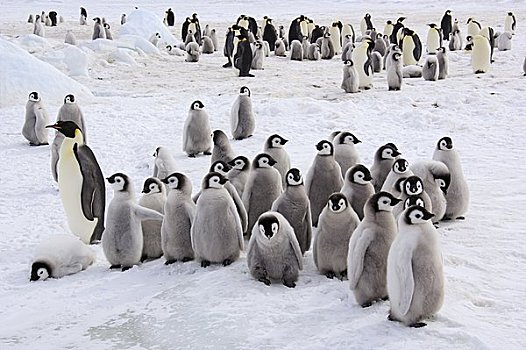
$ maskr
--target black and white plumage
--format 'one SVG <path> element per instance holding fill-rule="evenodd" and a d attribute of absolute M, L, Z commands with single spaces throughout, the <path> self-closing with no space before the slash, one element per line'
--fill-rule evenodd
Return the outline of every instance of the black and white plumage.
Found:
<path fill-rule="evenodd" d="M 22 134 L 29 142 L 30 146 L 48 145 L 48 130 L 45 128 L 49 120 L 47 112 L 41 100 L 39 93 L 35 91 L 30 93 L 25 109 L 25 121 L 22 130 Z"/>
<path fill-rule="evenodd" d="M 369 306 L 375 301 L 384 300 L 388 297 L 387 288 L 387 260 L 390 247 L 397 233 L 397 224 L 392 213 L 392 208 L 401 201 L 389 193 L 381 191 L 373 195 L 367 202 L 364 209 L 365 215 L 353 233 L 348 246 L 348 277 L 356 302 L 363 307 Z"/>
<path fill-rule="evenodd" d="M 40 20 L 40 15 L 36 15 L 36 18 L 34 22 L 33 30 L 33 34 L 34 34 L 41 37 L 45 37 L 45 31 L 41 21 Z"/>
<path fill-rule="evenodd" d="M 253 135 L 255 128 L 255 119 L 253 109 L 252 107 L 251 92 L 249 88 L 245 86 L 240 88 L 239 94 L 232 106 L 230 123 L 232 135 L 234 139 L 239 140 L 247 138 Z"/>
<path fill-rule="evenodd" d="M 445 164 L 439 161 L 431 160 L 418 161 L 411 165 L 411 169 L 415 175 L 420 177 L 423 182 L 425 190 L 428 194 L 431 200 L 432 212 L 434 215 L 434 222 L 437 222 L 443 219 L 446 211 L 446 204 L 447 204 L 445 195 L 450 184 L 451 176 L 449 169 Z"/>
<path fill-rule="evenodd" d="M 171 27 L 175 25 L 175 14 L 172 10 L 171 8 L 167 8 L 169 9 L 165 12 L 166 16 L 166 24 L 170 27 Z"/>
<path fill-rule="evenodd" d="M 212 136 L 214 146 L 212 151 L 211 164 L 219 160 L 227 163 L 236 157 L 235 153 L 226 134 L 221 130 L 218 129 L 213 131 Z"/>
<path fill-rule="evenodd" d="M 287 152 L 284 147 L 288 140 L 277 134 L 274 134 L 266 139 L 264 146 L 263 151 L 274 159 L 276 163 L 273 167 L 280 173 L 282 181 L 282 186 L 284 187 L 286 183 L 286 175 L 291 166 L 290 162 L 290 158 Z"/>
<path fill-rule="evenodd" d="M 80 25 L 87 25 L 87 12 L 85 8 L 81 7 L 80 8 L 80 16 L 79 21 Z"/>
<path fill-rule="evenodd" d="M 321 40 L 320 50 L 321 54 L 321 59 L 332 59 L 336 53 L 331 38 L 331 34 L 329 33 L 325 33 Z"/>
<path fill-rule="evenodd" d="M 335 137 L 333 141 L 334 151 L 334 156 L 336 161 L 340 166 L 343 178 L 348 169 L 359 163 L 360 163 L 360 157 L 357 150 L 355 146 L 361 142 L 355 135 L 349 132 L 345 131 L 340 133 Z"/>
<path fill-rule="evenodd" d="M 272 19 L 268 18 L 265 21 L 265 25 L 263 31 L 263 40 L 269 43 L 269 47 L 270 51 L 275 51 L 275 44 L 278 38 L 276 29 L 272 23 Z"/>
<path fill-rule="evenodd" d="M 352 60 L 345 60 L 343 68 L 343 79 L 341 84 L 341 88 L 348 93 L 354 93 L 359 92 L 359 78 L 358 73 L 354 64 Z"/>
<path fill-rule="evenodd" d="M 409 164 L 407 160 L 400 158 L 394 162 L 391 170 L 388 174 L 381 189 L 381 191 L 389 192 L 390 193 L 397 197 L 399 197 L 401 193 L 400 189 L 397 186 L 399 180 L 403 178 L 405 179 L 409 177 L 414 175 L 412 171 L 409 168 Z"/>
<path fill-rule="evenodd" d="M 425 81 L 434 81 L 438 80 L 439 72 L 439 65 L 438 61 L 437 56 L 433 54 L 434 55 L 428 55 L 425 60 L 425 62 L 422 69 L 422 75 Z"/>
<path fill-rule="evenodd" d="M 111 40 L 113 40 L 113 36 L 112 34 L 110 25 L 108 23 L 104 23 L 104 27 L 106 39 Z"/>
<path fill-rule="evenodd" d="M 59 234 L 49 236 L 36 247 L 33 259 L 31 264 L 30 281 L 44 280 L 48 278 L 59 278 L 79 272 L 92 265 L 96 258 L 96 253 L 76 237 L 68 234 Z"/>
<path fill-rule="evenodd" d="M 400 154 L 396 146 L 392 143 L 387 143 L 379 148 L 375 153 L 374 160 L 373 164 L 370 169 L 373 180 L 373 184 L 376 192 L 380 191 L 387 176 L 391 170 L 392 166 L 394 162 Z"/>
<path fill-rule="evenodd" d="M 401 203 L 397 204 L 393 210 L 393 213 L 396 218 L 407 208 L 405 208 L 406 200 L 410 197 L 419 197 L 423 202 L 418 204 L 420 205 L 432 213 L 432 203 L 428 193 L 427 193 L 425 189 L 423 180 L 419 176 L 413 175 L 406 178 L 402 177 L 403 178 L 398 179 L 394 187 L 396 191 L 400 191 L 400 195 L 398 196 L 402 201 Z"/>
<path fill-rule="evenodd" d="M 364 206 L 367 201 L 375 192 L 374 187 L 371 182 L 372 179 L 371 174 L 368 168 L 361 164 L 357 164 L 350 168 L 349 168 L 344 177 L 344 183 L 340 192 L 345 195 L 351 206 L 358 216 L 361 221 L 364 216 Z"/>
<path fill-rule="evenodd" d="M 449 73 L 449 62 L 446 48 L 444 47 L 439 47 L 437 51 L 437 55 L 439 70 L 438 79 L 440 80 L 445 79 L 448 77 Z"/>
<path fill-rule="evenodd" d="M 310 249 L 312 234 L 312 225 L 310 203 L 306 193 L 301 172 L 296 168 L 291 168 L 286 175 L 286 184 L 285 191 L 273 202 L 271 210 L 277 212 L 284 216 L 293 228 L 302 253 L 303 254 Z"/>
<path fill-rule="evenodd" d="M 237 37 L 237 45 L 233 60 L 234 67 L 239 70 L 239 77 L 255 77 L 250 72 L 253 56 L 251 45 L 248 36 L 248 32 L 243 28 L 241 28 Z"/>
<path fill-rule="evenodd" d="M 94 24 L 92 36 L 92 40 L 101 39 L 106 39 L 106 33 L 104 27 L 100 18 L 98 17 L 96 17 L 92 20 L 94 20 Z"/>
<path fill-rule="evenodd" d="M 241 198 L 243 194 L 245 186 L 249 176 L 250 168 L 250 161 L 247 157 L 243 156 L 238 156 L 232 160 L 227 164 L 231 166 L 231 170 L 227 173 L 227 177 L 229 181 L 234 187 L 238 193 Z"/>
<path fill-rule="evenodd" d="M 451 14 L 451 10 L 446 10 L 441 20 L 440 29 L 442 30 L 443 38 L 446 40 L 448 40 L 450 36 L 450 33 L 452 33 L 452 27 L 453 23 Z"/>
<path fill-rule="evenodd" d="M 253 56 L 251 66 L 252 69 L 261 70 L 263 70 L 264 61 L 265 53 L 265 48 L 263 42 L 259 41 L 256 41 L 254 45 Z"/>
<path fill-rule="evenodd" d="M 373 86 L 373 69 L 372 65 L 371 56 L 372 50 L 374 46 L 374 42 L 370 39 L 366 38 L 353 50 L 352 55 L 352 59 L 355 65 L 358 75 L 359 83 L 359 87 L 363 89 L 371 89 Z"/>
<path fill-rule="evenodd" d="M 402 82 L 403 84 L 403 64 L 401 59 L 402 55 L 401 51 L 397 50 L 390 50 L 388 54 L 389 58 L 385 61 L 390 63 L 389 64 L 386 69 L 387 71 L 387 75 L 388 91 L 397 91 L 401 90 Z"/>
<path fill-rule="evenodd" d="M 202 153 L 206 155 L 210 155 L 212 150 L 213 144 L 209 122 L 209 117 L 205 110 L 202 102 L 197 100 L 192 103 L 186 120 L 183 129 L 183 151 L 190 157 L 195 157 L 198 153 Z"/>
<path fill-rule="evenodd" d="M 141 261 L 152 259 L 156 259 L 162 256 L 163 254 L 161 243 L 161 229 L 162 221 L 156 220 L 142 220 L 143 245 Z M 160 179 L 154 177 L 150 177 L 145 180 L 142 191 L 143 194 L 138 203 L 140 206 L 157 211 L 162 214 L 164 214 L 164 208 L 166 200 L 166 191 L 164 186 Z"/>
<path fill-rule="evenodd" d="M 266 212 L 261 215 L 254 226 L 248 247 L 247 256 L 247 263 L 251 274 L 256 280 L 270 286 L 272 280 L 277 280 L 282 282 L 286 286 L 290 288 L 294 288 L 299 275 L 299 270 L 303 270 L 303 264 L 301 251 L 292 227 L 282 215 L 276 212 Z"/>

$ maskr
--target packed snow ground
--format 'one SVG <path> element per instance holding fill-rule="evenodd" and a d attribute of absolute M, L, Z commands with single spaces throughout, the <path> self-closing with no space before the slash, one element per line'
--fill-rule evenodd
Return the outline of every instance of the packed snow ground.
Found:
<path fill-rule="evenodd" d="M 152 171 L 154 149 L 161 144 L 171 148 L 181 171 L 190 176 L 196 192 L 209 165 L 209 157 L 189 159 L 181 152 L 182 128 L 190 103 L 199 98 L 208 110 L 212 127 L 229 131 L 229 110 L 240 86 L 250 86 L 257 119 L 256 134 L 251 139 L 232 142 L 236 152 L 252 157 L 262 151 L 263 141 L 275 132 L 291 140 L 286 147 L 294 166 L 306 173 L 315 153 L 315 144 L 336 129 L 351 130 L 364 142 L 358 146 L 364 164 L 370 167 L 375 149 L 388 141 L 395 142 L 409 162 L 431 156 L 438 138 L 450 134 L 460 154 L 473 199 L 465 221 L 443 223 L 439 227 L 447 281 L 444 307 L 425 329 L 410 329 L 386 320 L 389 303 L 378 303 L 364 310 L 356 304 L 346 281 L 330 280 L 318 274 L 309 251 L 296 289 L 289 289 L 277 283 L 268 287 L 251 278 L 244 257 L 228 267 L 212 266 L 203 270 L 197 262 L 164 266 L 162 258 L 123 272 L 110 271 L 100 246 L 93 247 L 99 256 L 95 265 L 76 275 L 40 283 L 29 283 L 29 263 L 36 244 L 50 234 L 69 232 L 55 182 L 51 180 L 49 147 L 29 147 L 21 135 L 27 91 L 1 109 L 0 156 L 2 160 L 0 208 L 0 340 L 1 348 L 60 348 L 253 349 L 394 348 L 521 349 L 526 342 L 526 249 L 523 213 L 526 200 L 525 172 L 526 82 L 521 70 L 526 50 L 526 5 L 524 1 L 468 2 L 405 1 L 391 2 L 301 2 L 247 2 L 241 6 L 235 1 L 198 1 L 176 4 L 161 1 L 154 5 L 136 3 L 161 15 L 168 6 L 176 10 L 178 21 L 196 11 L 203 25 L 209 23 L 219 32 L 220 52 L 203 56 L 197 64 L 183 62 L 184 58 L 165 54 L 134 57 L 138 65 L 117 63 L 98 51 L 89 56 L 89 77 L 74 77 L 94 94 L 94 98 L 79 99 L 89 130 L 90 144 L 106 177 L 120 170 L 131 176 L 137 191 Z M 266 14 L 287 27 L 291 19 L 304 13 L 323 25 L 338 19 L 351 22 L 357 30 L 363 13 L 370 12 L 379 30 L 385 21 L 405 14 L 407 26 L 415 28 L 425 43 L 427 22 L 439 22 L 447 5 L 463 24 L 469 15 L 501 32 L 507 10 L 515 12 L 519 29 L 512 42 L 512 51 L 496 53 L 491 73 L 473 76 L 468 52 L 450 52 L 450 78 L 442 81 L 405 80 L 402 92 L 388 92 L 384 73 L 375 75 L 373 91 L 346 95 L 340 88 L 342 63 L 338 57 L 330 61 L 295 62 L 275 57 L 266 58 L 264 71 L 253 71 L 257 78 L 237 78 L 235 70 L 223 69 L 222 45 L 225 29 L 243 12 L 260 19 Z M 32 25 L 26 23 L 28 14 L 55 9 L 67 22 L 46 30 L 49 43 L 31 53 L 68 74 L 67 68 L 57 55 L 67 29 L 72 29 L 80 42 L 87 45 L 93 26 L 78 26 L 78 1 L 28 2 L 2 1 L 0 36 L 12 42 L 32 32 Z M 118 38 L 120 14 L 133 8 L 127 1 L 85 3 L 90 18 L 105 15 Z M 43 99 L 53 121 L 64 96 L 51 96 Z M 179 38 L 180 24 L 172 32 Z"/>

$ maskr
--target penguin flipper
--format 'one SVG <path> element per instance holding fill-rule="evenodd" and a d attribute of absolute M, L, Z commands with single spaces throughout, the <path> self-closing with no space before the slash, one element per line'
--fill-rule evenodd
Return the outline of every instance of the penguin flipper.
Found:
<path fill-rule="evenodd" d="M 247 212 L 242 201 L 237 192 L 237 191 L 233 185 L 227 188 L 227 189 L 231 196 L 234 202 L 238 214 L 241 222 L 242 230 L 244 232 L 246 232 L 248 228 L 248 219 Z"/>
<path fill-rule="evenodd" d="M 239 115 L 240 101 L 240 97 L 238 96 L 232 107 L 231 112 L 231 121 L 230 119 L 231 125 L 231 129 L 233 136 L 237 134 L 237 132 L 239 125 Z"/>
<path fill-rule="evenodd" d="M 79 164 L 83 180 L 81 194 L 81 203 L 84 216 L 89 220 L 94 220 L 95 216 L 100 221 L 104 222 L 105 198 L 105 182 L 101 170 L 93 152 L 88 146 L 75 144 L 73 148 L 76 159 Z"/>
<path fill-rule="evenodd" d="M 43 144 L 48 143 L 48 132 L 46 128 L 45 127 L 48 123 L 48 118 L 46 112 L 42 108 L 38 108 L 34 111 L 35 113 L 35 134 L 37 139 L 40 144 Z"/>
<path fill-rule="evenodd" d="M 395 267 L 398 280 L 399 296 L 397 302 L 399 310 L 402 315 L 406 315 L 410 308 L 414 291 L 414 281 L 412 265 L 413 247 L 408 245 L 402 249 L 399 253 L 395 263 Z"/>
<path fill-rule="evenodd" d="M 227 216 L 228 216 L 228 220 L 232 219 L 234 220 L 237 227 L 236 226 L 236 231 L 239 247 L 240 250 L 244 250 L 244 240 L 243 235 L 244 231 L 242 225 L 241 220 L 238 213 L 235 209 L 235 206 L 231 206 L 229 205 Z"/>
<path fill-rule="evenodd" d="M 287 230 L 287 233 L 290 244 L 295 256 L 298 263 L 299 269 L 302 270 L 303 268 L 303 256 L 298 242 L 293 230 Z"/>
<path fill-rule="evenodd" d="M 367 229 L 362 231 L 360 235 L 357 239 L 351 239 L 349 246 L 348 262 L 348 277 L 350 284 L 350 289 L 355 289 L 363 271 L 365 254 L 370 244 L 373 240 L 375 236 L 375 232 L 371 229 Z"/>
<path fill-rule="evenodd" d="M 422 45 L 420 40 L 417 36 L 413 37 L 413 38 L 415 46 L 413 52 L 413 56 L 417 62 L 417 64 L 422 55 Z"/>
<path fill-rule="evenodd" d="M 309 250 L 310 246 L 310 243 L 312 239 L 312 218 L 311 214 L 310 201 L 307 205 L 304 219 L 305 225 L 305 235 L 308 246 L 305 247 L 305 251 Z"/>
<path fill-rule="evenodd" d="M 133 209 L 135 216 L 141 220 L 159 220 L 159 221 L 163 220 L 164 216 L 164 215 L 154 210 L 138 205 L 133 205 Z"/>

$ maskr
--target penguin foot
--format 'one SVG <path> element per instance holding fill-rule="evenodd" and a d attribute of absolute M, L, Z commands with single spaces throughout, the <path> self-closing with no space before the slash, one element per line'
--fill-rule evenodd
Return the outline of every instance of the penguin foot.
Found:
<path fill-rule="evenodd" d="M 380 299 L 383 301 L 388 301 L 389 300 L 389 296 L 386 296 Z"/>
<path fill-rule="evenodd" d="M 206 151 L 202 153 L 205 155 L 210 155 L 213 153 L 209 151 Z"/>
<path fill-rule="evenodd" d="M 271 284 L 271 281 L 266 277 L 260 277 L 258 280 L 258 281 L 263 283 L 268 286 L 272 285 Z"/>
<path fill-rule="evenodd" d="M 463 216 L 458 216 L 460 217 L 456 217 L 456 220 L 465 220 L 465 217 Z"/>
<path fill-rule="evenodd" d="M 196 154 L 188 154 L 188 157 L 191 158 L 195 158 L 196 156 Z"/>
<path fill-rule="evenodd" d="M 224 68 L 228 68 L 232 67 L 232 63 L 230 62 L 227 63 L 222 66 Z"/>
<path fill-rule="evenodd" d="M 362 308 L 366 308 L 372 306 L 373 303 L 369 301 L 369 302 L 364 303 L 360 305 Z"/>
<path fill-rule="evenodd" d="M 142 256 L 140 260 L 141 264 L 142 263 L 148 259 L 148 257 L 146 256 Z"/>
<path fill-rule="evenodd" d="M 435 228 L 439 228 L 439 223 L 438 222 L 434 222 L 433 224 Z"/>
<path fill-rule="evenodd" d="M 121 268 L 121 265 L 112 265 L 111 264 L 110 269 L 116 269 Z"/>
<path fill-rule="evenodd" d="M 427 326 L 427 324 L 423 322 L 416 322 L 418 323 L 414 323 L 410 325 L 409 326 L 409 327 L 416 328 L 421 328 Z"/>
<path fill-rule="evenodd" d="M 343 281 L 346 277 L 347 279 L 347 270 L 343 270 L 345 271 L 341 271 L 340 274 L 340 281 Z"/>
<path fill-rule="evenodd" d="M 255 75 L 248 73 L 246 74 L 240 74 L 239 77 L 255 77 Z"/>
<path fill-rule="evenodd" d="M 193 260 L 193 258 L 189 257 L 184 257 L 182 260 L 183 263 L 185 263 Z"/>
<path fill-rule="evenodd" d="M 209 266 L 210 266 L 211 263 L 209 262 L 211 261 L 203 260 L 201 262 L 201 267 L 205 268 Z"/>
<path fill-rule="evenodd" d="M 387 317 L 388 320 L 394 322 L 399 322 L 399 320 L 397 320 L 397 319 L 393 317 L 391 313 L 389 313 Z"/>
<path fill-rule="evenodd" d="M 178 260 L 174 259 L 169 259 L 171 260 L 166 260 L 164 264 L 165 265 L 170 265 L 176 262 Z"/>
<path fill-rule="evenodd" d="M 295 282 L 291 281 L 284 281 L 283 284 L 284 285 L 289 288 L 295 288 L 296 286 Z"/>
<path fill-rule="evenodd" d="M 134 266 L 123 266 L 121 270 L 123 272 L 124 272 L 132 268 Z"/>
<path fill-rule="evenodd" d="M 333 279 L 335 277 L 335 273 L 331 271 L 330 271 L 326 273 L 325 272 L 325 276 L 330 279 Z"/>
<path fill-rule="evenodd" d="M 445 217 L 441 220 L 444 221 L 450 221 L 453 220 L 449 217 Z"/>
<path fill-rule="evenodd" d="M 233 261 L 229 259 L 225 259 L 222 263 L 224 267 L 231 265 Z"/>

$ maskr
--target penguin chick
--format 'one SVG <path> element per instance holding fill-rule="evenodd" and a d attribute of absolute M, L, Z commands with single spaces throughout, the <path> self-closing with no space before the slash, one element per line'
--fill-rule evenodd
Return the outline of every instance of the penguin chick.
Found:
<path fill-rule="evenodd" d="M 365 205 L 365 215 L 351 237 L 348 248 L 348 276 L 350 284 L 350 288 L 353 292 L 356 302 L 363 307 L 368 307 L 376 300 L 384 300 L 388 299 L 386 275 L 387 271 L 387 259 L 390 247 L 397 233 L 397 225 L 392 212 L 393 207 L 401 201 L 389 193 L 381 191 L 372 196 Z"/>
<path fill-rule="evenodd" d="M 336 276 L 342 279 L 347 277 L 347 256 L 350 239 L 360 220 L 350 205 L 345 196 L 341 193 L 335 193 L 330 196 L 327 204 L 320 215 L 319 222 L 315 235 L 313 245 L 313 256 L 315 264 L 319 272 L 331 279 Z"/>
<path fill-rule="evenodd" d="M 402 322 L 404 325 L 417 328 L 427 325 L 421 321 L 435 314 L 441 308 L 444 298 L 444 282 L 443 265 L 438 233 L 430 221 L 433 215 L 424 208 L 417 206 L 412 206 L 405 210 L 398 221 L 399 229 L 389 251 L 387 263 L 387 283 L 390 306 L 389 320 Z"/>
<path fill-rule="evenodd" d="M 97 17 L 93 19 L 94 23 L 95 21 L 93 29 L 92 40 L 101 39 L 106 39 L 106 35 L 105 30 L 102 23 L 100 18 L 98 17 Z"/>
<path fill-rule="evenodd" d="M 71 30 L 67 30 L 64 41 L 66 44 L 75 45 L 77 44 L 77 41 L 75 36 Z"/>
<path fill-rule="evenodd" d="M 143 239 L 143 247 L 142 251 L 141 262 L 146 260 L 159 258 L 163 255 L 161 243 L 161 229 L 162 221 L 156 220 L 143 220 L 141 224 L 142 225 Z M 143 195 L 140 199 L 138 204 L 143 207 L 154 210 L 164 215 L 164 208 L 166 200 L 165 187 L 158 178 L 150 177 L 145 180 L 142 191 Z"/>
<path fill-rule="evenodd" d="M 375 193 L 374 188 L 371 182 L 372 179 L 371 174 L 368 168 L 361 164 L 356 164 L 347 171 L 344 177 L 344 184 L 340 192 L 345 195 L 348 201 L 358 216 L 361 221 L 364 216 L 364 206 L 368 199 Z"/>
<path fill-rule="evenodd" d="M 284 43 L 282 39 L 277 39 L 275 43 L 275 55 L 279 57 L 286 57 L 286 48 Z"/>
<path fill-rule="evenodd" d="M 333 43 L 331 39 L 331 34 L 329 33 L 325 33 L 321 40 L 320 50 L 321 54 L 321 59 L 332 59 L 336 53 L 335 50 Z"/>
<path fill-rule="evenodd" d="M 355 135 L 349 132 L 340 132 L 334 139 L 334 151 L 335 159 L 340 166 L 343 177 L 348 169 L 360 162 L 360 157 L 355 147 L 358 143 L 362 143 Z"/>
<path fill-rule="evenodd" d="M 235 140 L 241 140 L 252 136 L 255 128 L 255 120 L 252 106 L 251 93 L 250 89 L 244 85 L 240 90 L 239 94 L 234 103 L 231 110 L 231 127 L 232 135 Z"/>
<path fill-rule="evenodd" d="M 427 192 L 425 191 L 424 184 L 421 178 L 415 175 L 413 175 L 406 178 L 403 177 L 398 180 L 394 186 L 396 191 L 400 191 L 400 195 L 399 198 L 403 201 L 394 207 L 393 213 L 396 219 L 398 219 L 400 214 L 406 209 L 405 204 L 406 200 L 410 197 L 418 197 L 422 199 L 423 204 L 419 204 L 427 210 L 432 212 L 432 203 L 430 198 Z"/>
<path fill-rule="evenodd" d="M 312 234 L 312 225 L 310 203 L 306 193 L 301 172 L 296 168 L 291 168 L 286 175 L 286 187 L 284 192 L 273 202 L 271 210 L 282 214 L 292 227 L 299 244 L 302 255 L 310 249 Z"/>
<path fill-rule="evenodd" d="M 30 93 L 25 110 L 25 121 L 22 130 L 22 134 L 29 142 L 30 146 L 48 145 L 48 132 L 45 127 L 48 123 L 49 119 L 47 112 L 42 102 L 39 93 L 35 91 Z"/>
<path fill-rule="evenodd" d="M 463 219 L 469 205 L 469 189 L 466 180 L 465 180 L 459 156 L 457 150 L 453 147 L 453 143 L 451 137 L 443 137 L 437 142 L 437 146 L 433 155 L 433 160 L 434 160 L 444 163 L 447 167 L 451 175 L 451 180 L 445 196 L 446 198 L 446 209 L 444 219 Z"/>
<path fill-rule="evenodd" d="M 168 148 L 159 145 L 156 149 L 153 155 L 154 159 L 153 177 L 160 179 L 164 179 L 169 175 L 176 171 L 176 167 L 175 160 L 171 154 Z"/>
<path fill-rule="evenodd" d="M 227 136 L 223 131 L 218 129 L 213 131 L 212 136 L 213 143 L 214 145 L 211 158 L 211 164 L 219 160 L 220 160 L 226 163 L 230 161 L 235 158 L 235 154 L 230 144 L 229 140 Z"/>
<path fill-rule="evenodd" d="M 31 265 L 30 277 L 30 281 L 46 280 L 48 278 L 59 278 L 79 272 L 92 265 L 96 258 L 95 252 L 76 237 L 69 234 L 59 234 L 49 236 L 37 246 Z"/>
<path fill-rule="evenodd" d="M 291 43 L 290 55 L 290 59 L 292 60 L 301 61 L 303 60 L 303 48 L 300 41 L 298 40 L 293 40 Z"/>
<path fill-rule="evenodd" d="M 160 33 L 156 32 L 157 33 L 152 34 L 149 39 L 150 43 L 156 47 L 158 47 L 161 37 Z"/>
<path fill-rule="evenodd" d="M 111 28 L 109 24 L 105 22 L 104 27 L 106 38 L 106 39 L 111 40 L 113 40 L 113 37 L 111 32 Z"/>
<path fill-rule="evenodd" d="M 447 194 L 447 191 L 450 184 L 451 175 L 447 166 L 442 162 L 431 160 L 426 160 L 424 161 L 418 161 L 411 165 L 411 169 L 415 175 L 420 177 L 423 181 L 424 187 L 431 200 L 432 213 L 434 214 L 434 223 L 442 220 L 445 214 L 447 204 L 445 195 Z"/>
<path fill-rule="evenodd" d="M 214 45 L 212 39 L 208 36 L 203 36 L 202 39 L 202 53 L 205 54 L 213 54 L 214 52 Z"/>
<path fill-rule="evenodd" d="M 170 190 L 167 197 L 164 208 L 164 217 L 161 228 L 161 244 L 163 254 L 166 260 L 164 265 L 168 265 L 178 261 L 186 262 L 194 259 L 194 253 L 191 240 L 191 228 L 196 212 L 196 204 L 191 200 L 192 186 L 190 179 L 182 173 L 175 172 L 161 180 Z"/>
<path fill-rule="evenodd" d="M 403 80 L 403 64 L 401 59 L 402 53 L 396 50 L 389 51 L 389 66 L 385 69 L 387 69 L 387 73 L 388 91 L 399 91 L 401 88 Z"/>
<path fill-rule="evenodd" d="M 227 177 L 238 193 L 241 198 L 243 194 L 245 186 L 249 176 L 250 168 L 250 162 L 247 157 L 243 156 L 239 156 L 227 163 L 232 167 L 227 174 Z"/>
<path fill-rule="evenodd" d="M 387 176 L 391 170 L 392 166 L 394 162 L 400 154 L 400 153 L 395 145 L 391 143 L 387 143 L 379 148 L 375 153 L 373 165 L 372 165 L 370 170 L 374 187 L 376 192 L 380 191 L 384 183 Z"/>
<path fill-rule="evenodd" d="M 257 41 L 254 45 L 254 51 L 252 60 L 251 64 L 251 68 L 254 69 L 259 70 L 263 70 L 264 59 L 265 55 L 265 50 L 263 42 L 259 41 Z"/>
<path fill-rule="evenodd" d="M 398 182 L 401 178 L 407 178 L 413 175 L 413 172 L 409 168 L 409 164 L 407 160 L 400 158 L 394 162 L 391 170 L 387 176 L 385 181 L 381 189 L 383 191 L 388 192 L 392 194 L 397 197 L 399 197 L 401 193 L 400 189 L 396 187 Z"/>
<path fill-rule="evenodd" d="M 343 68 L 343 79 L 341 84 L 341 88 L 348 93 L 354 93 L 359 92 L 359 82 L 358 73 L 356 69 L 352 60 L 345 60 Z"/>
<path fill-rule="evenodd" d="M 202 102 L 197 100 L 193 102 L 190 108 L 187 119 L 186 119 L 183 130 L 183 151 L 188 154 L 189 157 L 194 157 L 201 152 L 206 155 L 210 155 L 212 150 L 212 141 L 208 115 L 204 109 L 204 106 Z"/>
<path fill-rule="evenodd" d="M 154 210 L 146 208 L 136 204 L 133 186 L 128 176 L 122 173 L 117 173 L 110 176 L 107 180 L 114 190 L 114 196 L 108 207 L 107 215 L 106 228 L 102 237 L 102 247 L 105 255 L 112 268 L 122 268 L 122 271 L 126 271 L 135 265 L 139 264 L 141 258 L 143 246 L 143 236 L 141 220 L 154 220 L 163 221 L 163 215 Z"/>
<path fill-rule="evenodd" d="M 438 80 L 439 71 L 438 62 L 436 55 L 432 54 L 434 55 L 428 55 L 426 58 L 424 65 L 422 69 L 422 75 L 425 81 L 434 81 Z"/>
<path fill-rule="evenodd" d="M 264 145 L 264 152 L 271 156 L 276 162 L 274 168 L 279 171 L 282 181 L 282 186 L 284 187 L 286 183 L 286 174 L 291 167 L 290 162 L 290 158 L 287 152 L 284 147 L 288 140 L 284 138 L 277 134 L 275 134 L 268 137 Z"/>
<path fill-rule="evenodd" d="M 185 60 L 185 62 L 198 62 L 200 54 L 199 49 L 199 45 L 195 42 L 189 42 L 185 47 L 186 53 L 187 51 L 187 56 Z"/>
<path fill-rule="evenodd" d="M 316 146 L 318 152 L 311 166 L 308 171 L 306 178 L 306 191 L 310 201 L 313 226 L 317 226 L 319 216 L 323 209 L 326 205 L 330 195 L 340 190 L 343 184 L 343 180 L 340 167 L 334 158 L 334 149 L 333 145 L 330 141 L 322 140 Z"/>
<path fill-rule="evenodd" d="M 449 64 L 447 52 L 445 47 L 441 47 L 437 49 L 437 55 L 439 70 L 438 79 L 440 80 L 445 79 L 448 77 L 449 73 Z"/>
<path fill-rule="evenodd" d="M 279 280 L 287 287 L 294 288 L 298 279 L 299 271 L 303 269 L 303 264 L 301 251 L 292 227 L 282 215 L 276 212 L 266 212 L 261 215 L 254 226 L 248 247 L 247 258 L 247 262 L 251 275 L 258 281 L 263 283 L 267 286 L 271 284 L 271 280 Z"/>

